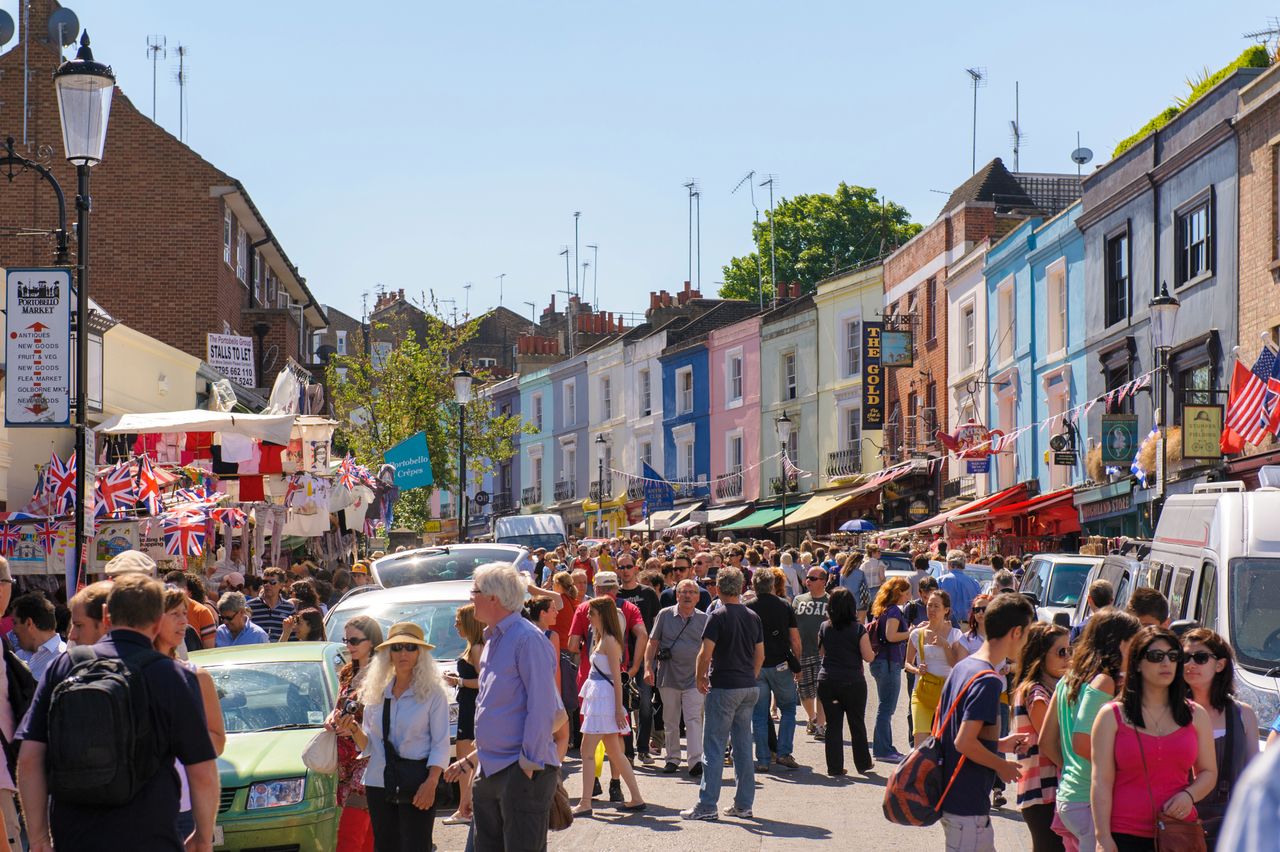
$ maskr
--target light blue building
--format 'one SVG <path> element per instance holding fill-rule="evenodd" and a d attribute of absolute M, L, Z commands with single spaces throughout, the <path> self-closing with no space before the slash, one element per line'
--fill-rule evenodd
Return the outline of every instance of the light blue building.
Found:
<path fill-rule="evenodd" d="M 520 435 L 519 478 L 521 485 L 519 497 L 520 511 L 524 513 L 539 512 L 553 501 L 554 482 L 552 475 L 554 454 L 552 450 L 554 423 L 552 418 L 553 394 L 549 368 L 543 368 L 521 375 L 519 381 L 519 410 L 525 423 L 531 425 L 533 432 Z"/>

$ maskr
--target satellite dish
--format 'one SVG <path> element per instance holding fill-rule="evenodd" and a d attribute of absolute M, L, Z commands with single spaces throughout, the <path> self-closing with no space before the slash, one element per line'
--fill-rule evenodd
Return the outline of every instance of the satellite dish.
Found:
<path fill-rule="evenodd" d="M 7 43 L 13 36 L 15 32 L 15 26 L 13 18 L 5 10 L 0 10 L 0 45 Z"/>
<path fill-rule="evenodd" d="M 69 46 L 75 43 L 80 31 L 80 27 L 78 19 L 74 12 L 67 8 L 59 8 L 52 13 L 48 20 L 48 30 L 50 41 L 63 47 Z"/>
<path fill-rule="evenodd" d="M 1074 150 L 1070 155 L 1072 160 L 1078 165 L 1083 165 L 1089 163 L 1093 157 L 1093 152 L 1089 149 L 1085 147 L 1081 147 Z"/>

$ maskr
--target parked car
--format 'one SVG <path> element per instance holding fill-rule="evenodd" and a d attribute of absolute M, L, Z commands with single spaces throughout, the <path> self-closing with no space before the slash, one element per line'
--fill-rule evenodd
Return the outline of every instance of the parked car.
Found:
<path fill-rule="evenodd" d="M 518 545 L 482 543 L 463 543 L 426 547 L 390 554 L 374 561 L 371 569 L 374 582 L 385 588 L 415 584 L 457 580 L 469 580 L 477 567 L 494 561 L 520 563 L 531 555 L 526 548 Z"/>
<path fill-rule="evenodd" d="M 262 644 L 191 652 L 190 661 L 209 672 L 218 691 L 227 737 L 225 750 L 218 760 L 221 789 L 213 846 L 219 850 L 304 849 L 334 849 L 339 812 L 335 776 L 309 772 L 301 759 L 302 751 L 320 729 L 334 705 L 338 689 L 337 670 L 344 662 L 342 645 L 319 642 L 292 642 Z"/>
<path fill-rule="evenodd" d="M 993 582 L 994 570 L 991 566 L 977 563 L 967 563 L 965 567 L 965 573 L 978 581 L 983 594 L 989 592 Z M 929 574 L 937 580 L 947 569 L 946 563 L 931 561 Z"/>
<path fill-rule="evenodd" d="M 1103 557 L 1074 554 L 1050 554 L 1036 553 L 1027 560 L 1020 591 L 1033 600 L 1039 620 L 1068 625 L 1085 591 L 1087 578 L 1091 570 L 1102 563 Z"/>

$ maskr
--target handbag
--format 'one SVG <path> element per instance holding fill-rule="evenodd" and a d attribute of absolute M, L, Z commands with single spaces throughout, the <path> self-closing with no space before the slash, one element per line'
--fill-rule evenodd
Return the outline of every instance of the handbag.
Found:
<path fill-rule="evenodd" d="M 382 717 L 382 737 L 385 761 L 383 777 L 383 786 L 389 804 L 411 804 L 418 790 L 429 776 L 429 768 L 426 759 L 409 759 L 400 756 L 389 739 L 391 716 L 390 700 L 384 699 Z"/>
<path fill-rule="evenodd" d="M 552 797 L 549 813 L 548 826 L 551 831 L 561 831 L 570 827 L 575 820 L 567 791 L 562 781 L 557 781 L 557 785 Z"/>
<path fill-rule="evenodd" d="M 1171 818 L 1164 815 L 1157 809 L 1151 791 L 1150 780 L 1140 733 L 1133 725 L 1143 765 L 1144 774 L 1147 778 L 1147 793 L 1153 812 L 1155 824 L 1155 847 L 1158 852 L 1207 852 L 1207 842 L 1204 826 L 1198 818 L 1193 820 L 1183 820 Z M 1118 720 L 1121 719 L 1119 707 L 1115 705 L 1114 709 Z"/>
<path fill-rule="evenodd" d="M 308 769 L 321 774 L 335 774 L 338 768 L 337 739 L 336 733 L 326 729 L 321 729 L 309 742 L 303 750 L 301 757 Z"/>

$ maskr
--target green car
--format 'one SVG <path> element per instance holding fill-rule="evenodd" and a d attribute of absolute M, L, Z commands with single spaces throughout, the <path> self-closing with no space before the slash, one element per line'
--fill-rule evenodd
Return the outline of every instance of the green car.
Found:
<path fill-rule="evenodd" d="M 302 752 L 324 723 L 335 704 L 338 687 L 337 671 L 344 661 L 342 644 L 315 642 L 292 642 L 251 645 L 193 652 L 189 660 L 209 672 L 217 686 L 227 735 L 226 747 L 218 761 L 221 791 L 213 848 L 239 852 L 268 848 L 274 852 L 305 852 L 334 849 L 339 815 L 336 799 L 336 776 L 309 772 L 301 759 Z"/>

